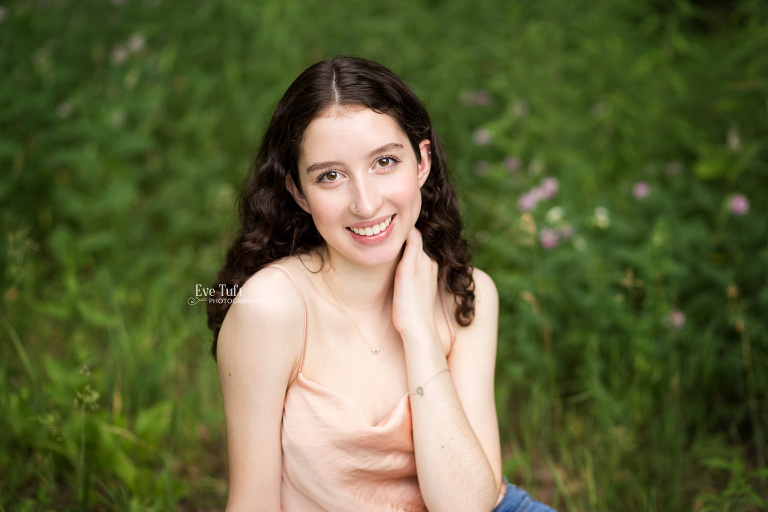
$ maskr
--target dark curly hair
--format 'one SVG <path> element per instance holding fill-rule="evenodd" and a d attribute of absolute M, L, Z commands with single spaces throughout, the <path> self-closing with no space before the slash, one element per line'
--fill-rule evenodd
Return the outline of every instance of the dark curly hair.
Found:
<path fill-rule="evenodd" d="M 309 215 L 300 208 L 286 188 L 286 174 L 290 173 L 295 184 L 300 187 L 297 164 L 304 134 L 310 123 L 330 106 L 360 106 L 391 116 L 406 134 L 416 155 L 420 159 L 419 142 L 425 139 L 431 140 L 432 163 L 429 175 L 421 189 L 422 205 L 416 227 L 422 232 L 425 252 L 438 263 L 440 279 L 454 296 L 456 304 L 455 319 L 461 326 L 469 325 L 474 318 L 475 302 L 474 284 L 466 241 L 461 236 L 462 224 L 457 196 L 448 179 L 445 154 L 425 108 L 408 86 L 396 75 L 384 66 L 361 58 L 342 56 L 329 61 L 322 61 L 308 68 L 291 84 L 278 104 L 269 124 L 238 200 L 240 231 L 229 249 L 215 287 L 216 295 L 207 304 L 208 325 L 213 331 L 212 355 L 215 359 L 219 331 L 230 305 L 226 299 L 251 276 L 263 267 L 276 260 L 322 247 L 324 243 Z"/>

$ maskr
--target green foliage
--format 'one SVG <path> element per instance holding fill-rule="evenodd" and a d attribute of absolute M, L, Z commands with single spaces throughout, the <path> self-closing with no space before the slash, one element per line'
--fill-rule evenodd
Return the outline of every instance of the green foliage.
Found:
<path fill-rule="evenodd" d="M 501 298 L 497 397 L 507 476 L 559 510 L 760 510 L 767 505 L 766 427 L 768 423 L 767 210 L 759 194 L 767 189 L 768 91 L 768 9 L 758 0 L 727 2 L 605 0 L 594 5 L 558 0 L 508 2 L 445 0 L 325 3 L 299 1 L 19 1 L 0 6 L 0 311 L 0 508 L 10 510 L 180 510 L 224 507 L 226 482 L 223 422 L 215 364 L 209 359 L 203 305 L 188 305 L 197 284 L 211 284 L 234 226 L 232 203 L 271 110 L 292 78 L 313 61 L 340 53 L 362 55 L 385 63 L 404 77 L 424 99 L 449 150 L 477 266 L 494 276 Z"/>

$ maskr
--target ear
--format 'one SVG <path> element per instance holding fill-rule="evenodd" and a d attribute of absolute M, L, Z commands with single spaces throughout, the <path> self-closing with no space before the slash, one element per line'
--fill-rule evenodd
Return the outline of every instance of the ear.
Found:
<path fill-rule="evenodd" d="M 297 204 L 306 212 L 311 214 L 308 202 L 302 193 L 298 188 L 294 182 L 290 173 L 286 175 L 285 182 L 286 188 L 293 197 Z"/>
<path fill-rule="evenodd" d="M 420 161 L 417 168 L 419 185 L 420 187 L 424 185 L 429 175 L 431 168 L 431 162 L 432 158 L 431 151 L 431 140 L 425 139 L 419 143 Z"/>

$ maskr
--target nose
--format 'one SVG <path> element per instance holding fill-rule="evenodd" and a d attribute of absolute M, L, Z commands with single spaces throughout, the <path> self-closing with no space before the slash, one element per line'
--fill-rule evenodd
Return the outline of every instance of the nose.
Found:
<path fill-rule="evenodd" d="M 372 176 L 367 174 L 357 179 L 353 188 L 353 192 L 349 207 L 354 214 L 363 217 L 373 217 L 378 211 L 382 201 L 382 197 Z"/>

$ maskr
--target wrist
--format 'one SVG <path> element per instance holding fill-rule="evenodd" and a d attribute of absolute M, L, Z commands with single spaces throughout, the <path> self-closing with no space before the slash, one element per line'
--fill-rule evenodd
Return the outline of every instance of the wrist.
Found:
<path fill-rule="evenodd" d="M 423 382 L 424 379 L 428 378 L 437 371 L 445 367 L 446 360 L 445 355 L 445 350 L 436 328 L 432 329 L 427 329 L 420 330 L 412 330 L 402 335 L 403 343 L 407 365 L 409 369 L 409 377 L 417 378 L 417 382 Z M 415 373 L 410 372 L 415 369 Z"/>
<path fill-rule="evenodd" d="M 400 331 L 403 342 L 406 346 L 415 345 L 421 346 L 428 345 L 432 343 L 437 343 L 439 346 L 439 337 L 436 325 L 425 323 L 424 324 L 411 326 Z"/>
<path fill-rule="evenodd" d="M 407 393 L 411 396 L 415 395 L 422 396 L 425 394 L 424 389 L 429 383 L 444 373 L 449 372 L 451 370 L 447 367 L 437 372 L 420 385 L 416 387 L 414 391 Z"/>

